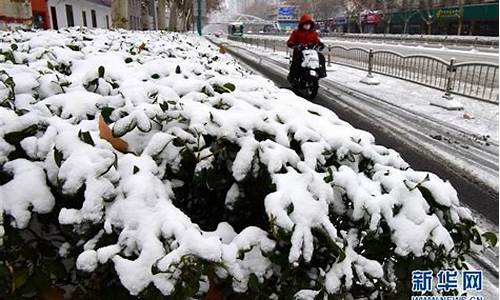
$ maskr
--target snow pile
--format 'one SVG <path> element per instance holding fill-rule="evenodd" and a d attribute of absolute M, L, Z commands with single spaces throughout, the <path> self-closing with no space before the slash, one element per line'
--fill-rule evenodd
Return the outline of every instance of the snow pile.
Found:
<path fill-rule="evenodd" d="M 246 293 L 251 285 L 271 283 L 278 294 L 286 268 L 305 268 L 309 281 L 294 288 L 298 298 L 307 298 L 322 292 L 341 295 L 356 289 L 358 295 L 375 296 L 382 287 L 394 292 L 398 282 L 392 272 L 405 257 L 440 257 L 439 265 L 450 266 L 472 245 L 460 235 L 476 230 L 469 212 L 460 206 L 456 193 L 451 185 L 432 174 L 412 170 L 395 151 L 374 144 L 373 136 L 342 121 L 331 111 L 310 103 L 260 77 L 251 75 L 207 42 L 193 36 L 151 32 L 144 33 L 79 29 L 61 31 L 1 33 L 0 48 L 0 171 L 7 179 L 0 184 L 0 205 L 5 225 L 22 229 L 28 226 L 31 212 L 46 214 L 59 202 L 59 222 L 84 237 L 93 234 L 76 245 L 81 250 L 75 265 L 82 271 L 93 272 L 99 265 L 112 262 L 121 282 L 135 296 L 152 284 L 165 295 L 170 295 L 183 285 L 183 272 L 192 265 L 211 265 L 200 277 L 197 292 L 199 296 L 207 291 L 208 276 L 230 281 L 234 292 Z M 114 135 L 128 141 L 129 153 L 120 153 L 99 136 L 98 119 L 101 114 L 109 123 Z M 375 254 L 373 244 L 378 241 L 390 250 Z"/>

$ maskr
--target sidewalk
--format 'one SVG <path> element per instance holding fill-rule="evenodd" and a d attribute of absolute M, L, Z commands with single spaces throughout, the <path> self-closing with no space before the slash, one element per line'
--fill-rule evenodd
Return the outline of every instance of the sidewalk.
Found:
<path fill-rule="evenodd" d="M 366 72 L 356 69 L 338 65 L 333 65 L 327 69 L 329 70 L 327 80 L 340 83 L 349 87 L 385 100 L 389 102 L 412 111 L 424 114 L 440 120 L 444 123 L 452 124 L 457 127 L 477 135 L 479 139 L 483 138 L 488 141 L 498 144 L 498 132 L 499 112 L 498 105 L 488 103 L 465 97 L 454 95 L 454 99 L 457 100 L 464 105 L 464 111 L 449 111 L 429 104 L 430 100 L 435 99 L 439 99 L 443 96 L 444 92 L 410 82 L 374 73 L 374 77 L 380 81 L 380 85 L 370 86 L 359 82 L 366 76 Z"/>

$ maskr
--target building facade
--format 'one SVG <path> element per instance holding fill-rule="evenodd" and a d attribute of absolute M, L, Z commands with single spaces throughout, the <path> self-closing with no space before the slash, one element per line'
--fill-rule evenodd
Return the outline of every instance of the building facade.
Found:
<path fill-rule="evenodd" d="M 31 2 L 28 0 L 0 0 L 0 29 L 6 29 L 16 27 L 31 27 L 32 21 L 32 13 Z"/>
<path fill-rule="evenodd" d="M 111 28 L 111 0 L 48 0 L 47 4 L 49 19 L 49 27 L 56 30 L 60 28 L 78 26 L 83 26 L 91 28 Z"/>
<path fill-rule="evenodd" d="M 363 2 L 365 5 L 355 10 L 333 17 L 329 23 L 330 30 L 341 32 L 388 33 L 450 35 L 471 35 L 498 36 L 499 14 L 499 7 L 498 0 L 398 0 L 394 1 L 385 1 Z"/>
<path fill-rule="evenodd" d="M 112 22 L 114 27 L 132 30 L 155 30 L 165 25 L 165 0 L 121 0 L 112 2 L 113 10 Z M 164 11 L 162 12 L 158 10 L 162 7 Z M 158 21 L 163 17 L 163 23 Z"/>
<path fill-rule="evenodd" d="M 157 9 L 158 5 L 157 1 L 153 0 L 143 0 L 142 4 L 141 11 L 142 30 L 154 30 L 158 28 L 158 22 L 157 24 L 158 15 L 158 11 Z"/>
<path fill-rule="evenodd" d="M 141 30 L 142 28 L 142 24 L 141 19 L 142 13 L 141 0 L 122 0 L 128 2 L 128 8 L 127 12 L 128 18 L 128 26 L 127 28 L 131 30 Z"/>

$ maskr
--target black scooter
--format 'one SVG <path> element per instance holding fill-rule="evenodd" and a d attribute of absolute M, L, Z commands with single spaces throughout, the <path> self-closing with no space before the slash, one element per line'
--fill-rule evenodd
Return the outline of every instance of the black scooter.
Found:
<path fill-rule="evenodd" d="M 300 55 L 302 59 L 300 63 L 300 68 L 297 77 L 288 76 L 288 80 L 291 85 L 294 92 L 300 93 L 302 90 L 305 94 L 305 97 L 311 100 L 315 98 L 318 92 L 320 79 L 326 77 L 326 73 L 325 60 L 323 56 L 320 52 L 325 46 L 322 44 L 318 44 L 308 47 L 301 45 L 293 48 L 300 50 Z"/>

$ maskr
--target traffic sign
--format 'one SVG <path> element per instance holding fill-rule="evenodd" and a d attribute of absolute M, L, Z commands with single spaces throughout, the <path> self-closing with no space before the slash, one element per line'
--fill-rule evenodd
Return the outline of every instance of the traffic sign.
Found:
<path fill-rule="evenodd" d="M 296 8 L 293 6 L 283 6 L 278 8 L 278 19 L 281 20 L 290 20 L 295 19 L 295 12 Z"/>
<path fill-rule="evenodd" d="M 294 16 L 295 12 L 295 7 L 291 6 L 288 6 L 284 7 L 279 7 L 278 12 L 278 16 L 287 16 L 291 17 Z"/>

